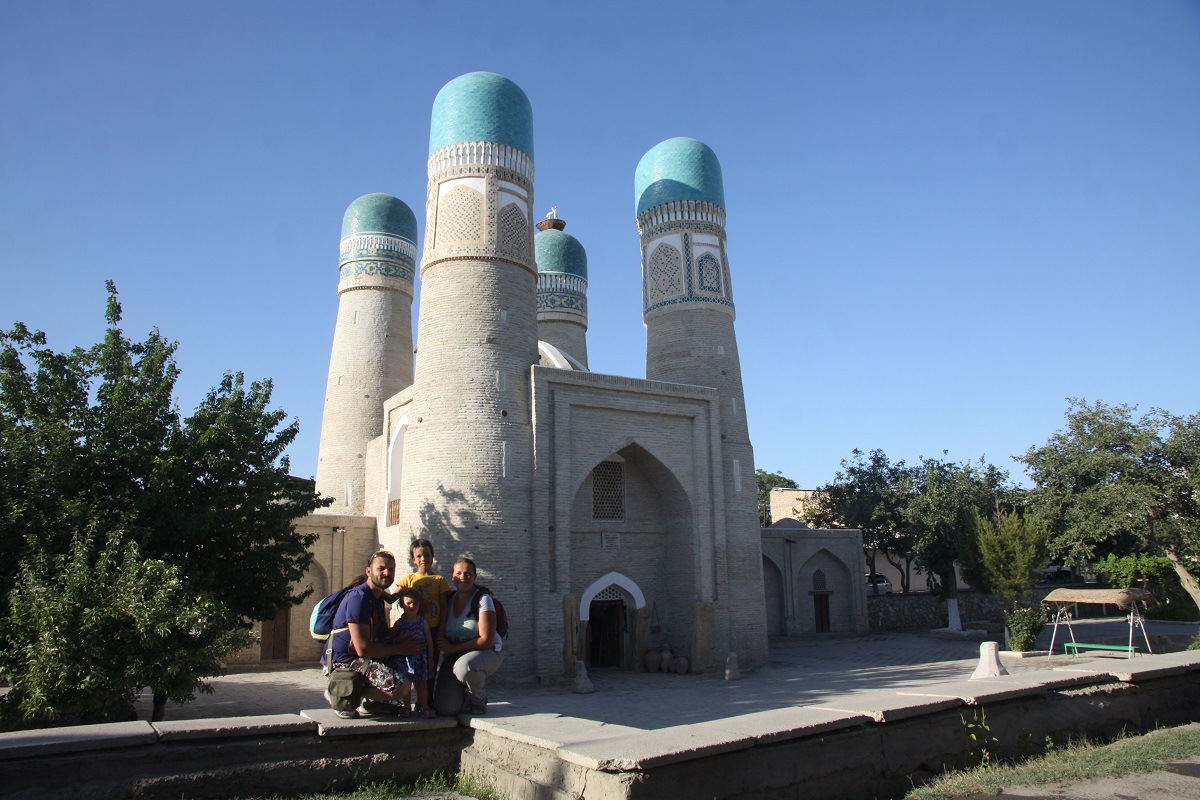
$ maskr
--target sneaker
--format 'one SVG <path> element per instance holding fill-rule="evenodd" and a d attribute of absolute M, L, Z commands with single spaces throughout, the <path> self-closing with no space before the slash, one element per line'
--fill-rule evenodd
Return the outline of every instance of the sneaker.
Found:
<path fill-rule="evenodd" d="M 398 712 L 398 708 L 391 703 L 378 701 L 364 700 L 359 708 L 360 712 L 371 715 L 384 715 L 395 716 Z"/>
<path fill-rule="evenodd" d="M 334 700 L 328 691 L 324 691 L 324 696 L 327 702 L 330 704 L 331 708 L 338 717 L 344 719 L 356 719 L 359 715 L 357 711 L 353 710 L 340 710 L 332 708 Z"/>

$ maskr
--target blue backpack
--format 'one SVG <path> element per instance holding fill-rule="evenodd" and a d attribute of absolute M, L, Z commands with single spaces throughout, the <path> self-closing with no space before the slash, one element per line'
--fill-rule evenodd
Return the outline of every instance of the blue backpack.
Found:
<path fill-rule="evenodd" d="M 346 594 L 358 586 L 351 586 L 340 590 L 326 597 L 316 604 L 311 614 L 309 627 L 310 635 L 317 641 L 327 641 L 333 633 L 340 632 L 348 628 L 342 628 L 335 631 L 333 627 L 335 616 Z"/>

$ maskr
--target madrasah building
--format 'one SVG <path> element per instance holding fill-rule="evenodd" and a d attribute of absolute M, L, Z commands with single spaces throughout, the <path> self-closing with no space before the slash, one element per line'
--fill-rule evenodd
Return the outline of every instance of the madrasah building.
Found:
<path fill-rule="evenodd" d="M 726 213 L 720 165 L 711 148 L 691 138 L 669 138 L 646 153 L 634 171 L 646 344 L 646 378 L 605 375 L 588 371 L 587 259 L 584 247 L 554 218 L 535 223 L 533 117 L 525 92 L 505 77 L 480 71 L 451 80 L 434 99 L 429 147 L 425 237 L 419 261 L 416 218 L 405 202 L 382 193 L 359 197 L 345 212 L 340 248 L 337 316 L 325 400 L 315 487 L 334 504 L 296 522 L 298 529 L 319 534 L 307 583 L 314 592 L 289 618 L 263 625 L 263 655 L 272 637 L 291 640 L 283 657 L 304 661 L 317 650 L 303 630 L 313 603 L 354 578 L 377 546 L 397 553 L 399 574 L 406 572 L 409 541 L 420 536 L 434 542 L 439 573 L 448 578 L 453 558 L 467 554 L 479 564 L 479 580 L 504 602 L 510 626 L 500 680 L 551 683 L 573 672 L 576 658 L 590 665 L 641 669 L 643 651 L 667 644 L 697 672 L 718 668 L 733 651 L 743 669 L 766 664 L 767 628 L 754 464 L 746 419 L 725 228 Z M 413 308 L 415 280 L 421 281 L 419 310 Z M 415 359 L 410 318 L 418 314 Z"/>

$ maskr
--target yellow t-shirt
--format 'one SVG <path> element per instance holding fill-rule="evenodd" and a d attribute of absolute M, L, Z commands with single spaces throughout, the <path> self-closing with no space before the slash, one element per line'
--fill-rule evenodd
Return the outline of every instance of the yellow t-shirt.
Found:
<path fill-rule="evenodd" d="M 422 597 L 422 616 L 428 623 L 431 629 L 437 629 L 442 625 L 444 612 L 442 605 L 442 596 L 451 591 L 449 584 L 442 576 L 436 574 L 424 575 L 417 573 L 412 573 L 400 579 L 396 584 L 399 589 L 414 588 Z"/>

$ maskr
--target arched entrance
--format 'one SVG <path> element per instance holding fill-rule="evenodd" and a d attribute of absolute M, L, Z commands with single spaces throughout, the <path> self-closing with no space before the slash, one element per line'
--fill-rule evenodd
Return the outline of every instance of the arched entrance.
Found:
<path fill-rule="evenodd" d="M 786 634 L 786 626 L 784 608 L 784 599 L 783 580 L 781 570 L 764 554 L 763 559 L 763 574 L 768 636 L 782 636 Z"/>
<path fill-rule="evenodd" d="M 645 598 L 639 587 L 626 576 L 612 571 L 591 584 L 584 592 L 580 601 L 579 617 L 584 638 L 580 652 L 589 667 L 632 667 L 636 651 L 634 615 L 637 610 L 645 607 Z"/>

